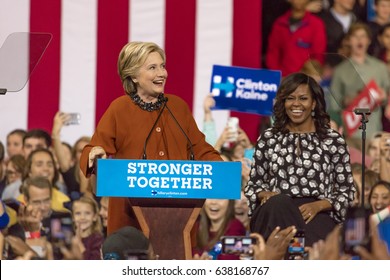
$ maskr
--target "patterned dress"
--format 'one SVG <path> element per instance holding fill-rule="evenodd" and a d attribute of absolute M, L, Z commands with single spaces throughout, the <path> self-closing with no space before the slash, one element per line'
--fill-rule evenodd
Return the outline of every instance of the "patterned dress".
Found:
<path fill-rule="evenodd" d="M 355 188 L 351 171 L 350 158 L 345 141 L 341 135 L 332 129 L 328 129 L 326 137 L 321 141 L 316 133 L 273 133 L 270 127 L 259 137 L 254 156 L 254 163 L 251 169 L 249 181 L 245 189 L 245 194 L 249 200 L 249 216 L 259 204 L 257 193 L 264 191 L 270 191 L 285 194 L 291 197 L 311 197 L 328 200 L 332 206 L 330 215 L 337 224 L 344 220 L 347 208 L 353 200 Z"/>

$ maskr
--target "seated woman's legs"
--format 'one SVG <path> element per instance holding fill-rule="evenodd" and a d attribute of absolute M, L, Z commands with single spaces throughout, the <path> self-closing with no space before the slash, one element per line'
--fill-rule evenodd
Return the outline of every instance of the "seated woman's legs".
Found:
<path fill-rule="evenodd" d="M 278 226 L 282 229 L 292 225 L 295 225 L 297 229 L 305 231 L 305 240 L 306 246 L 311 246 L 312 244 L 320 239 L 325 239 L 326 236 L 336 225 L 327 212 L 318 213 L 313 220 L 306 224 L 299 210 L 299 206 L 308 203 L 316 201 L 314 198 L 292 198 L 283 194 L 279 194 L 268 199 L 266 203 L 257 207 L 252 216 L 250 226 L 252 232 L 259 232 L 266 240 L 273 230 Z"/>

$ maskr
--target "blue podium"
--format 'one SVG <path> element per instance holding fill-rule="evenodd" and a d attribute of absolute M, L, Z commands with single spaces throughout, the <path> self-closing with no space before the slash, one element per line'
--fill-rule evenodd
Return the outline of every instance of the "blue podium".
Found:
<path fill-rule="evenodd" d="M 191 232 L 201 210 L 205 199 L 209 198 L 216 199 L 239 199 L 241 186 L 241 162 L 174 161 L 139 160 L 99 159 L 97 171 L 97 196 L 120 197 L 126 197 L 140 228 L 149 239 L 157 255 L 162 259 L 192 259 L 192 247 Z"/>

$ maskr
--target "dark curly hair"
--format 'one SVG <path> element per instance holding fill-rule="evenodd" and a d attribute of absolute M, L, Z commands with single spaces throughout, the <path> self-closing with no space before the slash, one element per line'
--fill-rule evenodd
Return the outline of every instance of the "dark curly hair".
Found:
<path fill-rule="evenodd" d="M 289 119 L 285 109 L 285 102 L 286 98 L 298 88 L 301 84 L 307 84 L 311 94 L 312 98 L 316 101 L 316 105 L 314 109 L 315 115 L 314 120 L 316 132 L 321 139 L 326 138 L 327 131 L 330 127 L 330 117 L 326 111 L 326 105 L 324 97 L 324 93 L 320 85 L 311 77 L 303 73 L 293 73 L 284 78 L 278 89 L 273 108 L 274 120 L 274 124 L 272 129 L 273 133 L 281 132 L 284 133 L 288 133 L 289 131 L 286 126 L 287 126 Z"/>

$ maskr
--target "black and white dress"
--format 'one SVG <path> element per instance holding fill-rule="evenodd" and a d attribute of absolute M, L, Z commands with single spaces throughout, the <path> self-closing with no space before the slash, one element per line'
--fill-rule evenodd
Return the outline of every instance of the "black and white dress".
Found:
<path fill-rule="evenodd" d="M 265 131 L 259 138 L 254 155 L 254 163 L 251 169 L 250 178 L 245 189 L 245 194 L 249 200 L 249 215 L 251 216 L 260 204 L 256 194 L 263 191 L 271 191 L 286 195 L 292 198 L 310 198 L 316 200 L 328 200 L 332 206 L 332 210 L 326 212 L 336 224 L 343 221 L 348 207 L 353 200 L 355 189 L 351 169 L 349 153 L 344 138 L 334 130 L 329 129 L 325 138 L 321 140 L 316 133 L 273 133 L 271 128 Z"/>

